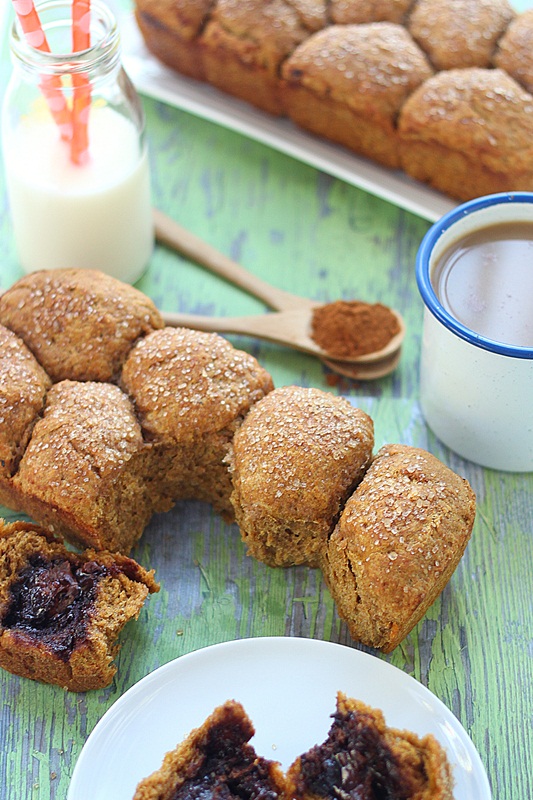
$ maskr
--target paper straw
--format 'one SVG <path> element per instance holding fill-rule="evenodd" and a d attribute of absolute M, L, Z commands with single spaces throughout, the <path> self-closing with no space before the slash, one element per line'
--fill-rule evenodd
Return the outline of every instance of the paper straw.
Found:
<path fill-rule="evenodd" d="M 72 126 L 71 116 L 63 94 L 63 89 L 60 77 L 43 75 L 40 82 L 40 88 L 49 105 L 50 112 L 58 125 L 63 139 L 67 140 L 71 138 Z M 13 0 L 13 6 L 26 40 L 28 44 L 38 50 L 45 52 L 50 52 L 50 48 L 34 5 L 33 0 Z"/>
<path fill-rule="evenodd" d="M 72 76 L 74 89 L 73 96 L 72 123 L 71 156 L 72 161 L 77 164 L 84 164 L 88 157 L 88 123 L 91 99 L 91 88 L 90 83 L 86 75 L 78 73 Z M 91 20 L 90 7 L 90 0 L 72 0 L 72 37 L 73 51 L 77 52 L 88 49 L 90 45 L 90 24 Z"/>

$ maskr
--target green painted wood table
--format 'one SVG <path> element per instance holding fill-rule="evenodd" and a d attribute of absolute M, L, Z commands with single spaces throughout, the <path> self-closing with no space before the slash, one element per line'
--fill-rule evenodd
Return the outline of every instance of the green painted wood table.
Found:
<path fill-rule="evenodd" d="M 375 419 L 376 446 L 397 441 L 424 447 L 470 481 L 477 495 L 478 511 L 473 535 L 464 557 L 446 589 L 403 643 L 388 656 L 369 650 L 420 681 L 448 706 L 470 735 L 488 772 L 495 800 L 530 800 L 533 796 L 533 474 L 499 473 L 466 462 L 444 447 L 426 427 L 418 406 L 418 374 L 422 313 L 414 272 L 415 252 L 430 222 L 374 195 L 246 137 L 149 97 L 143 97 L 151 157 L 154 204 L 258 275 L 287 290 L 321 300 L 358 298 L 383 302 L 399 309 L 408 325 L 401 363 L 392 375 L 374 382 L 334 381 L 326 368 L 313 357 L 243 337 L 233 337 L 234 344 L 254 354 L 272 375 L 276 385 L 299 384 L 346 395 Z M 75 763 L 89 734 L 103 714 L 133 684 L 159 666 L 206 645 L 242 638 L 272 636 L 322 639 L 360 649 L 338 617 L 319 573 L 302 568 L 273 570 L 247 557 L 236 526 L 226 525 L 204 504 L 182 501 L 170 512 L 153 519 L 133 555 L 144 565 L 155 568 L 162 590 L 150 598 L 136 623 L 130 623 L 122 634 L 116 679 L 108 689 L 76 695 L 1 672 L 0 741 L 0 798 L 7 800 L 65 799 Z M 137 285 L 162 309 L 216 315 L 241 315 L 264 311 L 261 303 L 166 249 L 157 246 L 148 269 Z M 14 248 L 2 172 L 0 187 L 0 282 L 3 290 L 20 276 Z M 4 40 L 1 65 L 2 89 L 10 69 Z"/>

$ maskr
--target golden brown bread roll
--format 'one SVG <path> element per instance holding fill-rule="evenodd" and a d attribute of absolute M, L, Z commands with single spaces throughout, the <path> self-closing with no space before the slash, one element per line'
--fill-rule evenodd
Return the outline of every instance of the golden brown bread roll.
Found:
<path fill-rule="evenodd" d="M 346 622 L 354 639 L 389 652 L 407 635 L 444 588 L 460 560 L 471 534 L 475 513 L 475 496 L 469 484 L 430 454 L 420 449 L 401 445 L 390 445 L 380 449 L 366 475 L 347 502 L 326 549 L 322 569 L 339 614 Z"/>
<path fill-rule="evenodd" d="M 128 621 L 137 617 L 149 592 L 157 592 L 159 588 L 152 575 L 134 561 L 124 556 L 88 550 L 81 554 L 70 552 L 55 536 L 31 524 L 21 522 L 6 524 L 0 519 L 0 666 L 16 675 L 58 685 L 74 692 L 106 687 L 117 670 L 112 662 L 118 651 L 117 636 Z"/>
<path fill-rule="evenodd" d="M 24 511 L 44 526 L 84 546 L 128 553 L 138 540 L 152 514 L 159 510 L 168 510 L 171 504 L 161 492 L 168 465 L 164 450 L 143 440 L 141 429 L 129 399 L 117 386 L 108 383 L 61 381 L 49 390 L 43 417 L 36 424 L 12 482 L 13 495 L 9 504 Z"/>
<path fill-rule="evenodd" d="M 283 108 L 279 93 L 279 74 L 280 64 L 293 49 L 313 31 L 325 25 L 326 0 L 311 0 L 292 2 L 285 0 L 218 0 L 212 7 L 204 29 L 200 37 L 205 79 L 218 88 L 273 114 L 282 114 Z"/>
<path fill-rule="evenodd" d="M 288 114 L 294 122 L 307 130 L 342 144 L 363 155 L 392 167 L 399 167 L 399 152 L 396 137 L 396 120 L 403 104 L 412 91 L 433 73 L 427 59 L 403 26 L 392 23 L 383 22 L 364 25 L 332 26 L 308 38 L 284 63 L 282 68 L 284 104 Z"/>
<path fill-rule="evenodd" d="M 399 135 L 402 167 L 408 174 L 460 199 L 466 200 L 495 191 L 526 190 L 533 185 L 533 97 L 504 72 L 498 69 L 472 68 L 440 72 L 427 81 L 412 94 L 403 107 L 399 122 Z"/>
<path fill-rule="evenodd" d="M 251 355 L 235 348 L 219 335 L 180 328 L 166 328 L 148 335 L 137 344 L 126 361 L 120 384 L 131 397 L 146 438 L 150 441 L 163 443 L 171 456 L 163 482 L 164 491 L 173 499 L 194 498 L 210 502 L 227 521 L 234 521 L 233 510 L 230 502 L 231 482 L 228 466 L 225 461 L 233 435 L 250 408 L 273 388 L 272 378 Z"/>
<path fill-rule="evenodd" d="M 231 499 L 241 534 L 250 555 L 271 566 L 286 566 L 305 563 L 313 567 L 318 565 L 330 534 L 347 497 L 362 477 L 370 461 L 374 442 L 372 421 L 368 415 L 345 400 L 317 389 L 287 386 L 276 389 L 253 407 L 234 437 L 231 456 L 233 491 Z"/>
<path fill-rule="evenodd" d="M 505 0 L 438 0 L 417 0 L 412 9 L 408 22 L 408 29 L 413 37 L 427 54 L 435 69 L 442 70 L 470 67 L 490 67 L 497 42 L 515 16 L 512 6 Z"/>
<path fill-rule="evenodd" d="M 66 379 L 77 380 L 113 381 L 117 379 L 126 355 L 138 339 L 153 330 L 163 327 L 163 320 L 152 301 L 135 288 L 99 271 L 73 269 L 69 270 L 50 270 L 33 273 L 20 279 L 0 297 L 0 323 L 13 331 L 23 340 L 53 381 Z"/>
<path fill-rule="evenodd" d="M 529 93 L 533 93 L 533 9 L 530 9 L 515 17 L 508 27 L 504 35 L 500 38 L 494 58 L 494 64 L 505 71 L 526 89 Z"/>
<path fill-rule="evenodd" d="M 289 797 L 294 800 L 323 800 L 327 798 L 367 797 L 402 798 L 416 800 L 453 800 L 453 776 L 445 751 L 431 734 L 420 737 L 409 731 L 388 727 L 382 711 L 339 692 L 332 724 L 326 739 L 297 758 L 288 770 Z"/>

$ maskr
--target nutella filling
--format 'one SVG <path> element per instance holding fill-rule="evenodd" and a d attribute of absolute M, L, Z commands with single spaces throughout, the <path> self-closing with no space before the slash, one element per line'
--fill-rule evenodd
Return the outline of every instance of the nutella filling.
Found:
<path fill-rule="evenodd" d="M 279 796 L 269 777 L 269 763 L 256 755 L 252 747 L 242 742 L 242 732 L 225 724 L 219 724 L 211 729 L 207 743 L 203 749 L 204 759 L 193 775 L 177 788 L 170 800 L 276 800 Z"/>
<path fill-rule="evenodd" d="M 1 622 L 3 627 L 32 637 L 50 649 L 61 659 L 67 661 L 75 647 L 82 642 L 86 634 L 89 618 L 89 611 L 96 597 L 99 580 L 110 572 L 108 568 L 93 561 L 77 564 L 59 556 L 51 560 L 41 555 L 32 555 L 27 566 L 21 570 L 11 589 L 11 601 Z"/>
<path fill-rule="evenodd" d="M 334 721 L 325 742 L 313 748 L 301 758 L 301 789 L 306 789 L 323 798 L 338 798 L 342 800 L 407 800 L 412 797 L 414 787 L 408 776 L 403 773 L 397 760 L 370 719 L 361 713 L 351 712 L 345 715 L 338 713 L 332 715 Z"/>

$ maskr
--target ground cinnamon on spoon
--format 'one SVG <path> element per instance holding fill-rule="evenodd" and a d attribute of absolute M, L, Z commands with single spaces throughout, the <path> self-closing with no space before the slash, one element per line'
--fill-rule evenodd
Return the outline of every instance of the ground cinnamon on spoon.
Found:
<path fill-rule="evenodd" d="M 395 314 L 386 306 L 379 303 L 371 304 L 359 301 L 338 301 L 327 303 L 314 309 L 311 324 L 311 338 L 325 351 L 333 357 L 340 358 L 355 357 L 379 350 L 386 346 L 393 337 L 400 332 L 400 324 Z"/>

